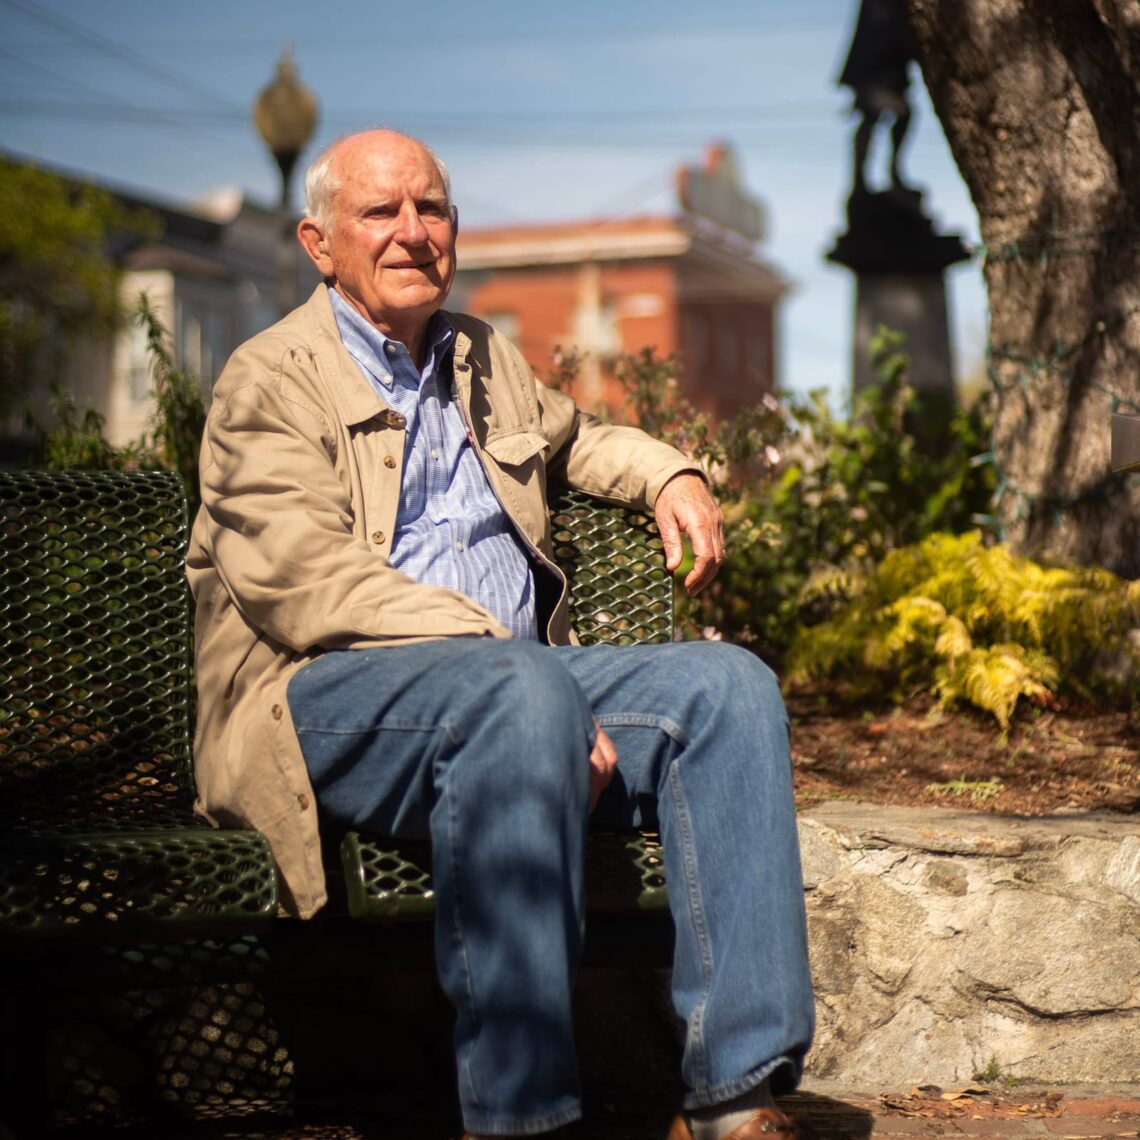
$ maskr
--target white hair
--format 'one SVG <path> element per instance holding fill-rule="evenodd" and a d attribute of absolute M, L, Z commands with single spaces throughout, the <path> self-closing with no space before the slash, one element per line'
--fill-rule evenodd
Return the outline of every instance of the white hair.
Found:
<path fill-rule="evenodd" d="M 387 131 L 406 139 L 422 147 L 429 155 L 437 168 L 443 184 L 448 208 L 452 210 L 451 185 L 450 174 L 445 163 L 434 150 L 420 139 L 395 129 L 383 127 L 377 127 L 364 131 L 354 132 L 341 136 L 328 145 L 313 161 L 306 170 L 304 181 L 306 201 L 306 217 L 316 221 L 326 231 L 331 231 L 333 220 L 332 200 L 342 186 L 334 171 L 336 154 L 342 144 L 358 135 L 381 131 Z"/>

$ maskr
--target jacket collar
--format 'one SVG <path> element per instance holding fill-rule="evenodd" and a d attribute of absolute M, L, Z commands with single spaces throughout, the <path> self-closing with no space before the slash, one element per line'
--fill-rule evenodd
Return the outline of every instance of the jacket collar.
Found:
<path fill-rule="evenodd" d="M 318 369 L 329 389 L 337 413 L 344 425 L 353 426 L 366 422 L 388 407 L 363 377 L 358 367 L 342 343 L 326 285 L 321 281 L 307 301 L 281 322 L 289 331 L 303 334 L 305 342 L 314 355 Z"/>
<path fill-rule="evenodd" d="M 338 416 L 346 426 L 357 426 L 390 407 L 367 382 L 343 344 L 325 282 L 320 282 L 306 302 L 283 319 L 279 327 L 288 332 L 301 334 L 314 355 L 319 370 L 329 388 Z M 452 352 L 456 378 L 462 388 L 469 388 L 473 342 L 466 328 L 471 319 L 461 314 L 440 310 L 456 332 Z"/>

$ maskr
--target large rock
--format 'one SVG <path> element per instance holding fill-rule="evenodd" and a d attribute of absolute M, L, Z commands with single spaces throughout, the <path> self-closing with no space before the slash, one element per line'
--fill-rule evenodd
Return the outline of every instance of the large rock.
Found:
<path fill-rule="evenodd" d="M 928 1083 L 948 1085 L 994 1074 L 1047 1081 L 1133 1082 L 1140 1080 L 1140 823 L 1126 816 L 1068 815 L 1041 819 L 833 802 L 816 806 L 801 815 L 800 830 L 818 1018 L 817 1040 L 809 1060 L 809 1077 L 882 1088 Z"/>

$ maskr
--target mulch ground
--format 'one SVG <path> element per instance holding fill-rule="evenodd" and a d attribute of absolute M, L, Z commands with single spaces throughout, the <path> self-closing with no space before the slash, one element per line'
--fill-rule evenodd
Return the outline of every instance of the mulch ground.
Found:
<path fill-rule="evenodd" d="M 1003 733 L 992 717 L 973 710 L 947 711 L 926 695 L 918 695 L 897 706 L 884 703 L 853 707 L 834 689 L 816 687 L 793 690 L 785 696 L 791 718 L 797 803 L 803 807 L 823 799 L 841 798 L 899 805 L 948 806 L 993 812 L 1028 815 L 1091 811 L 1140 812 L 1140 709 L 1097 710 L 1065 706 L 1021 708 L 1008 733 Z"/>

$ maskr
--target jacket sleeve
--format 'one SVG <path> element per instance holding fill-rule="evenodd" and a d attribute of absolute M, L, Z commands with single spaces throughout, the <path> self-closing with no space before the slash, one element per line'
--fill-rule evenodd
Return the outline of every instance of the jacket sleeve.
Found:
<path fill-rule="evenodd" d="M 544 433 L 551 446 L 546 470 L 551 480 L 602 498 L 643 509 L 651 509 L 664 484 L 675 475 L 687 471 L 704 477 L 698 465 L 675 448 L 651 437 L 640 429 L 604 423 L 594 415 L 581 411 L 567 394 L 537 383 L 537 391 Z"/>
<path fill-rule="evenodd" d="M 351 480 L 346 464 L 335 464 L 339 433 L 326 414 L 289 381 L 286 365 L 271 371 L 237 355 L 219 382 L 204 434 L 200 466 L 202 501 L 187 566 L 193 588 L 196 574 L 213 570 L 245 620 L 259 631 L 296 651 L 356 647 L 392 639 L 455 636 L 510 636 L 488 611 L 455 591 L 416 582 L 398 570 L 363 536 L 355 533 Z"/>

